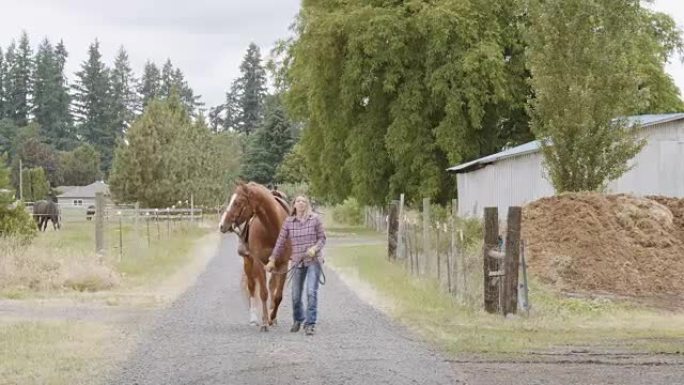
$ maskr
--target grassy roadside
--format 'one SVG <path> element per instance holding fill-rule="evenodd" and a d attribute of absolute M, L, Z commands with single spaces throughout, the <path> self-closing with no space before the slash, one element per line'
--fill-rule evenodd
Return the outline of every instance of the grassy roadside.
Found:
<path fill-rule="evenodd" d="M 0 385 L 9 384 L 31 385 L 46 384 L 62 385 L 81 384 L 93 385 L 103 382 L 104 375 L 120 361 L 135 341 L 139 324 L 112 322 L 106 318 L 87 322 L 68 320 L 47 320 L 32 316 L 32 306 L 46 306 L 69 307 L 75 305 L 89 307 L 112 306 L 113 311 L 134 312 L 142 307 L 163 305 L 178 295 L 191 283 L 215 248 L 218 235 L 214 229 L 185 226 L 170 227 L 157 238 L 155 232 L 148 243 L 144 227 L 136 229 L 131 225 L 123 225 L 123 258 L 119 258 L 119 249 L 110 248 L 114 240 L 118 246 L 118 228 L 108 228 L 107 240 L 109 253 L 104 257 L 94 254 L 94 233 L 92 225 L 87 223 L 71 223 L 60 231 L 42 233 L 30 246 L 20 245 L 7 240 L 0 244 L 0 298 L 21 299 L 28 312 L 17 317 L 0 317 Z"/>
<path fill-rule="evenodd" d="M 109 348 L 116 344 L 121 344 L 120 335 L 117 330 L 98 323 L 82 322 L 50 321 L 35 322 L 27 321 L 2 321 L 0 327 L 0 384 L 11 384 L 30 385 L 47 384 L 56 385 L 93 384 L 113 364 L 122 358 L 120 347 L 116 351 Z"/>
<path fill-rule="evenodd" d="M 391 314 L 429 340 L 436 343 L 452 354 L 466 353 L 492 355 L 504 355 L 535 351 L 564 351 L 574 348 L 604 350 L 611 349 L 653 352 L 681 352 L 684 341 L 684 314 L 661 313 L 606 301 L 561 298 L 535 282 L 531 282 L 530 299 L 535 309 L 528 318 L 518 317 L 506 319 L 458 305 L 451 296 L 439 289 L 435 283 L 410 277 L 401 266 L 388 262 L 385 258 L 385 245 L 379 244 L 358 246 L 330 245 L 327 251 L 331 265 L 343 274 L 350 274 L 369 284 L 383 301 Z"/>

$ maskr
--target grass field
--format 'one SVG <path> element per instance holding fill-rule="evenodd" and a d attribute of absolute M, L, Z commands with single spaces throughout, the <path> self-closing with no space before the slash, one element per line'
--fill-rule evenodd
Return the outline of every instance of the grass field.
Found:
<path fill-rule="evenodd" d="M 517 316 L 507 319 L 457 304 L 453 297 L 440 288 L 432 281 L 416 279 L 408 275 L 402 266 L 387 261 L 385 244 L 352 246 L 332 246 L 328 248 L 329 262 L 343 274 L 349 274 L 369 284 L 392 315 L 428 339 L 438 344 L 451 353 L 473 353 L 495 355 L 517 354 L 522 352 L 559 351 L 575 348 L 675 353 L 681 352 L 684 345 L 684 313 L 677 314 L 648 310 L 631 305 L 602 300 L 591 300 L 564 298 L 548 290 L 533 280 L 530 289 L 530 302 L 533 307 L 529 317 Z M 348 233 L 354 229 L 346 228 Z"/>
<path fill-rule="evenodd" d="M 191 259 L 190 251 L 195 241 L 210 230 L 193 225 L 181 223 L 153 225 L 148 236 L 147 227 L 144 222 L 135 225 L 131 223 L 119 223 L 115 221 L 107 224 L 105 239 L 106 252 L 102 255 L 96 254 L 94 222 L 66 222 L 60 231 L 50 230 L 40 233 L 30 245 L 23 245 L 12 239 L 0 239 L 0 296 L 11 298 L 24 298 L 32 296 L 49 296 L 70 291 L 98 291 L 133 287 L 160 280 L 174 272 Z"/>

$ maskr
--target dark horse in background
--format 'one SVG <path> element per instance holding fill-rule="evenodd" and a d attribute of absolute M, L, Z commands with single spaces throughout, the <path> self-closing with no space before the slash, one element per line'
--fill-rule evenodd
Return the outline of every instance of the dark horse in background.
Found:
<path fill-rule="evenodd" d="M 33 210 L 33 215 L 37 225 L 39 231 L 46 231 L 48 221 L 52 221 L 53 225 L 53 229 L 56 230 L 61 228 L 60 221 L 60 216 L 58 204 L 51 200 L 42 200 L 34 203 Z"/>

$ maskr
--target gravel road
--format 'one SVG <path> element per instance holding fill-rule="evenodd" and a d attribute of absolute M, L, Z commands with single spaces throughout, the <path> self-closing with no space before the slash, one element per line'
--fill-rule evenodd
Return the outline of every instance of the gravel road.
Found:
<path fill-rule="evenodd" d="M 253 326 L 249 326 L 247 304 L 240 290 L 241 261 L 236 252 L 236 238 L 227 234 L 222 240 L 217 253 L 194 285 L 169 307 L 154 317 L 130 359 L 108 381 L 112 384 L 253 384 L 257 385 L 280 384 L 296 385 L 315 384 L 456 384 L 463 383 L 452 365 L 428 346 L 413 339 L 409 332 L 358 298 L 330 269 L 326 268 L 327 282 L 319 291 L 319 322 L 316 336 L 305 336 L 302 332 L 295 334 L 289 332 L 291 321 L 290 291 L 288 286 L 279 317 L 280 324 L 263 333 Z"/>

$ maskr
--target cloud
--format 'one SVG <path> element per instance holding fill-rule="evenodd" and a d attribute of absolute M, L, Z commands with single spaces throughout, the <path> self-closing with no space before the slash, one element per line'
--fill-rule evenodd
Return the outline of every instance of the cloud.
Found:
<path fill-rule="evenodd" d="M 26 0 L 3 7 L 4 14 L 9 16 L 0 25 L 0 45 L 5 47 L 25 29 L 35 47 L 45 35 L 53 41 L 63 39 L 70 55 L 66 70 L 72 75 L 86 58 L 88 45 L 96 38 L 100 41 L 104 59 L 111 64 L 119 47 L 124 46 L 128 52 L 134 70 L 139 77 L 146 60 L 151 60 L 161 65 L 168 58 L 184 72 L 189 83 L 209 107 L 223 102 L 231 81 L 239 75 L 239 65 L 250 42 L 254 42 L 262 48 L 262 56 L 266 56 L 275 41 L 289 35 L 288 29 L 299 8 L 299 0 L 254 0 L 250 1 L 188 0 L 147 1 L 121 0 L 116 2 L 84 0 Z"/>

